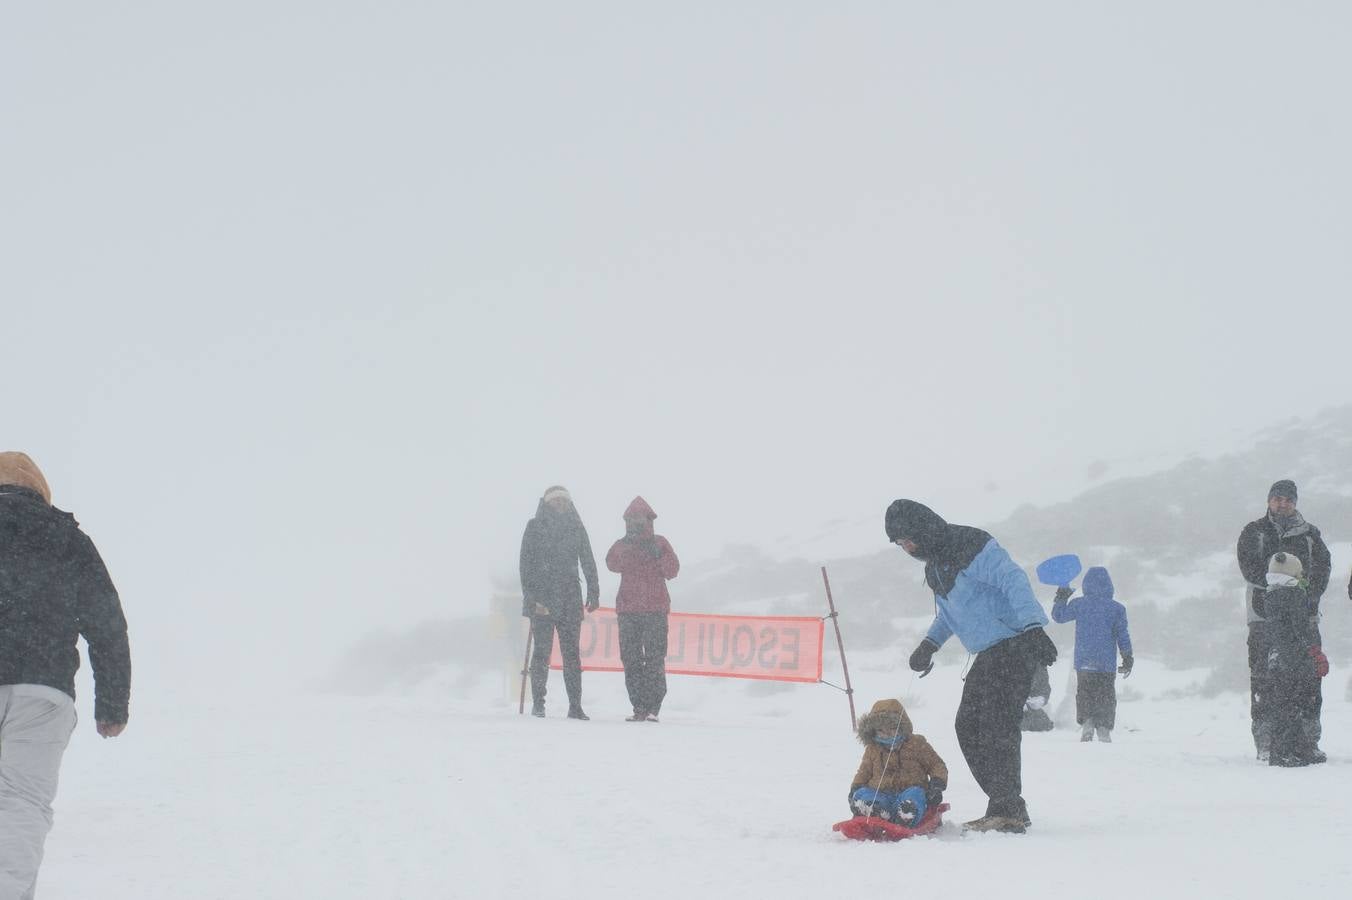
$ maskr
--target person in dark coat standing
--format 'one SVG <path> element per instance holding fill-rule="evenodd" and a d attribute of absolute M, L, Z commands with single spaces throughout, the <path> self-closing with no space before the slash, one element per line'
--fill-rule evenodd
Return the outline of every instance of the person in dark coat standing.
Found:
<path fill-rule="evenodd" d="M 1020 727 L 1022 731 L 1044 732 L 1054 730 L 1054 724 L 1046 709 L 1051 691 L 1049 671 L 1046 666 L 1038 665 L 1035 669 L 1029 697 L 1025 701 Z"/>
<path fill-rule="evenodd" d="M 25 453 L 0 452 L 0 898 L 33 898 L 46 838 L 53 824 L 53 806 L 62 758 L 76 724 L 74 676 L 79 666 L 78 637 L 84 637 L 94 678 L 94 718 L 97 732 L 105 739 L 120 736 L 128 720 L 131 669 L 127 626 L 119 598 L 98 551 L 71 514 L 52 507 L 50 490 L 42 473 Z"/>
<path fill-rule="evenodd" d="M 973 527 L 951 525 L 923 504 L 910 500 L 896 500 L 888 509 L 884 520 L 888 538 L 912 556 L 925 562 L 925 580 L 935 596 L 936 616 L 926 636 L 910 657 L 909 666 L 916 672 L 929 673 L 933 655 L 954 633 L 975 660 L 966 676 L 955 725 L 959 746 L 976 781 L 989 798 L 985 816 L 965 824 L 971 830 L 1022 833 L 1032 824 L 1022 792 L 1020 721 L 1037 667 L 1054 664 L 1057 649 L 1042 627 L 1049 619 L 1035 597 L 1026 574 L 987 532 Z"/>
<path fill-rule="evenodd" d="M 598 609 L 600 592 L 597 567 L 587 532 L 567 490 L 557 485 L 549 488 L 541 498 L 535 517 L 528 522 L 523 535 L 520 557 L 520 576 L 523 593 L 523 616 L 530 617 L 534 644 L 530 664 L 530 677 L 533 701 L 532 715 L 544 718 L 550 657 L 556 632 L 562 658 L 565 687 L 569 702 L 568 718 L 589 720 L 581 705 L 581 666 L 579 642 L 584 606 L 578 571 L 580 566 L 587 583 L 585 611 L 590 612 Z"/>
<path fill-rule="evenodd" d="M 1083 597 L 1071 600 L 1071 588 L 1057 589 L 1051 614 L 1052 619 L 1059 623 L 1075 621 L 1075 666 L 1077 682 L 1076 701 L 1077 721 L 1082 727 L 1081 741 L 1092 741 L 1096 734 L 1100 742 L 1111 742 L 1111 732 L 1114 727 L 1117 702 L 1115 679 L 1118 671 L 1126 678 L 1132 671 L 1134 660 L 1125 607 L 1114 599 L 1114 587 L 1106 568 L 1096 566 L 1088 569 L 1083 580 Z M 1122 656 L 1122 666 L 1118 667 L 1118 651 Z"/>
<path fill-rule="evenodd" d="M 665 664 L 668 642 L 668 619 L 671 603 L 666 581 L 676 577 L 681 564 L 666 537 L 654 534 L 655 511 L 640 495 L 633 500 L 623 514 L 627 534 L 612 545 L 606 557 L 607 568 L 621 576 L 616 602 L 620 650 L 627 691 L 634 711 L 625 721 L 658 723 L 661 706 L 667 691 Z"/>
<path fill-rule="evenodd" d="M 1246 614 L 1249 627 L 1248 646 L 1251 677 L 1251 727 L 1258 758 L 1266 761 L 1270 751 L 1272 701 L 1266 663 L 1271 649 L 1269 629 L 1263 616 L 1257 611 L 1262 594 L 1267 590 L 1266 577 L 1270 557 L 1279 551 L 1291 554 L 1301 563 L 1312 624 L 1318 641 L 1319 602 L 1331 578 L 1331 556 L 1318 528 L 1306 521 L 1297 509 L 1297 488 L 1292 480 L 1279 480 L 1269 488 L 1267 515 L 1245 525 L 1237 544 L 1237 557 L 1240 570 L 1246 582 Z M 1317 747 L 1321 734 L 1322 689 L 1317 679 L 1308 685 L 1310 692 L 1299 700 L 1298 709 L 1314 761 L 1323 763 L 1327 757 Z"/>
<path fill-rule="evenodd" d="M 1269 632 L 1269 655 L 1264 662 L 1272 696 L 1271 737 L 1268 765 L 1287 767 L 1306 766 L 1316 761 L 1300 718 L 1300 700 L 1311 692 L 1310 682 L 1317 681 L 1328 674 L 1329 664 L 1319 645 L 1309 612 L 1307 595 L 1302 587 L 1302 566 L 1292 553 L 1278 552 L 1271 557 L 1267 579 L 1268 589 L 1256 600 Z"/>

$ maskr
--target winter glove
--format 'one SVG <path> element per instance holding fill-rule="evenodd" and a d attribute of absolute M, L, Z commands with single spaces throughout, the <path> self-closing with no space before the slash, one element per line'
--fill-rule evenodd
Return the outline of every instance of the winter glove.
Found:
<path fill-rule="evenodd" d="M 1035 626 L 1020 633 L 1015 639 L 1022 643 L 1025 652 L 1036 662 L 1044 666 L 1050 666 L 1054 664 L 1057 658 L 1057 648 L 1041 626 Z"/>
<path fill-rule="evenodd" d="M 909 659 L 909 666 L 914 672 L 922 673 L 920 677 L 929 674 L 933 667 L 932 656 L 940 648 L 934 641 L 926 637 L 913 652 Z"/>
<path fill-rule="evenodd" d="M 1134 659 L 1132 655 L 1123 654 L 1122 659 L 1122 665 L 1118 668 L 1118 672 L 1124 676 L 1124 678 L 1129 677 L 1132 671 L 1134 663 Z"/>
<path fill-rule="evenodd" d="M 931 777 L 928 781 L 925 791 L 925 794 L 927 807 L 933 808 L 943 801 L 943 792 L 946 788 L 946 782 L 942 779 Z"/>
<path fill-rule="evenodd" d="M 599 607 L 599 597 L 589 597 L 585 604 L 585 612 L 595 612 Z"/>
<path fill-rule="evenodd" d="M 1329 672 L 1329 662 L 1319 645 L 1310 648 L 1310 655 L 1314 659 L 1316 668 L 1317 675 L 1321 678 L 1326 677 Z"/>
<path fill-rule="evenodd" d="M 535 602 L 533 608 L 533 615 L 546 616 L 551 615 L 551 610 L 546 606 L 538 602 Z"/>
<path fill-rule="evenodd" d="M 1066 601 L 1073 595 L 1074 591 L 1070 586 L 1062 586 L 1057 589 L 1054 598 L 1054 602 L 1058 603 Z"/>

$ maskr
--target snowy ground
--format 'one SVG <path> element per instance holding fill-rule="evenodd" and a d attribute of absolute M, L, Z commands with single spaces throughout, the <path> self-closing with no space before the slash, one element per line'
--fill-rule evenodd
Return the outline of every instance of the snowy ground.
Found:
<path fill-rule="evenodd" d="M 591 723 L 564 720 L 561 677 L 554 672 L 549 719 L 518 716 L 495 677 L 453 691 L 451 674 L 406 696 L 354 697 L 283 692 L 221 696 L 205 690 L 138 694 L 131 727 L 118 741 L 99 741 L 88 720 L 88 693 L 81 697 L 82 720 L 68 755 L 38 895 L 43 898 L 589 898 L 804 898 L 856 894 L 1026 898 L 1341 896 L 1352 881 L 1352 707 L 1343 698 L 1346 669 L 1326 681 L 1325 740 L 1330 764 L 1299 770 L 1270 769 L 1253 761 L 1244 698 L 1160 700 L 1192 676 L 1160 672 L 1141 659 L 1120 709 L 1116 743 L 1081 745 L 1073 728 L 1025 736 L 1025 792 L 1035 824 L 1028 836 L 960 836 L 956 823 L 981 814 L 985 803 L 961 759 L 951 730 L 962 660 L 950 646 L 943 666 L 921 682 L 891 658 L 855 661 L 861 711 L 881 696 L 899 696 L 952 769 L 950 821 L 937 836 L 896 845 L 850 844 L 831 832 L 861 751 L 850 730 L 845 696 L 829 688 L 674 676 L 662 724 L 626 724 L 621 675 L 589 673 L 583 678 Z M 1067 676 L 1064 661 L 1053 671 L 1053 708 L 1059 706 Z"/>

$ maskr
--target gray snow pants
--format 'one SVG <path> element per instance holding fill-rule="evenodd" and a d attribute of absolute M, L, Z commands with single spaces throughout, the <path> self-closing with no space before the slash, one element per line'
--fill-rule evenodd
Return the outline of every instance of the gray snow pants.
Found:
<path fill-rule="evenodd" d="M 76 722 L 75 702 L 65 693 L 47 686 L 22 684 L 0 686 L 0 900 L 33 900 L 45 840 L 53 824 L 52 802 L 56 794 L 60 764 Z"/>

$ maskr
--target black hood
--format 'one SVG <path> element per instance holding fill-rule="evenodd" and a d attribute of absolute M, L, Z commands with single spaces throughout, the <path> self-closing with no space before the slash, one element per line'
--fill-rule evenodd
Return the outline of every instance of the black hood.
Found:
<path fill-rule="evenodd" d="M 908 539 L 917 545 L 911 556 L 926 562 L 925 574 L 927 585 L 937 594 L 946 596 L 951 592 L 958 574 L 969 565 L 991 539 L 991 535 L 983 530 L 967 526 L 951 525 L 925 505 L 912 500 L 903 499 L 892 502 L 885 517 L 885 527 L 890 540 Z"/>
<path fill-rule="evenodd" d="M 925 505 L 908 499 L 895 500 L 888 508 L 885 517 L 885 528 L 889 540 L 893 543 L 904 538 L 913 542 L 918 546 L 912 556 L 926 561 L 943 547 L 949 526 L 947 522 Z"/>

